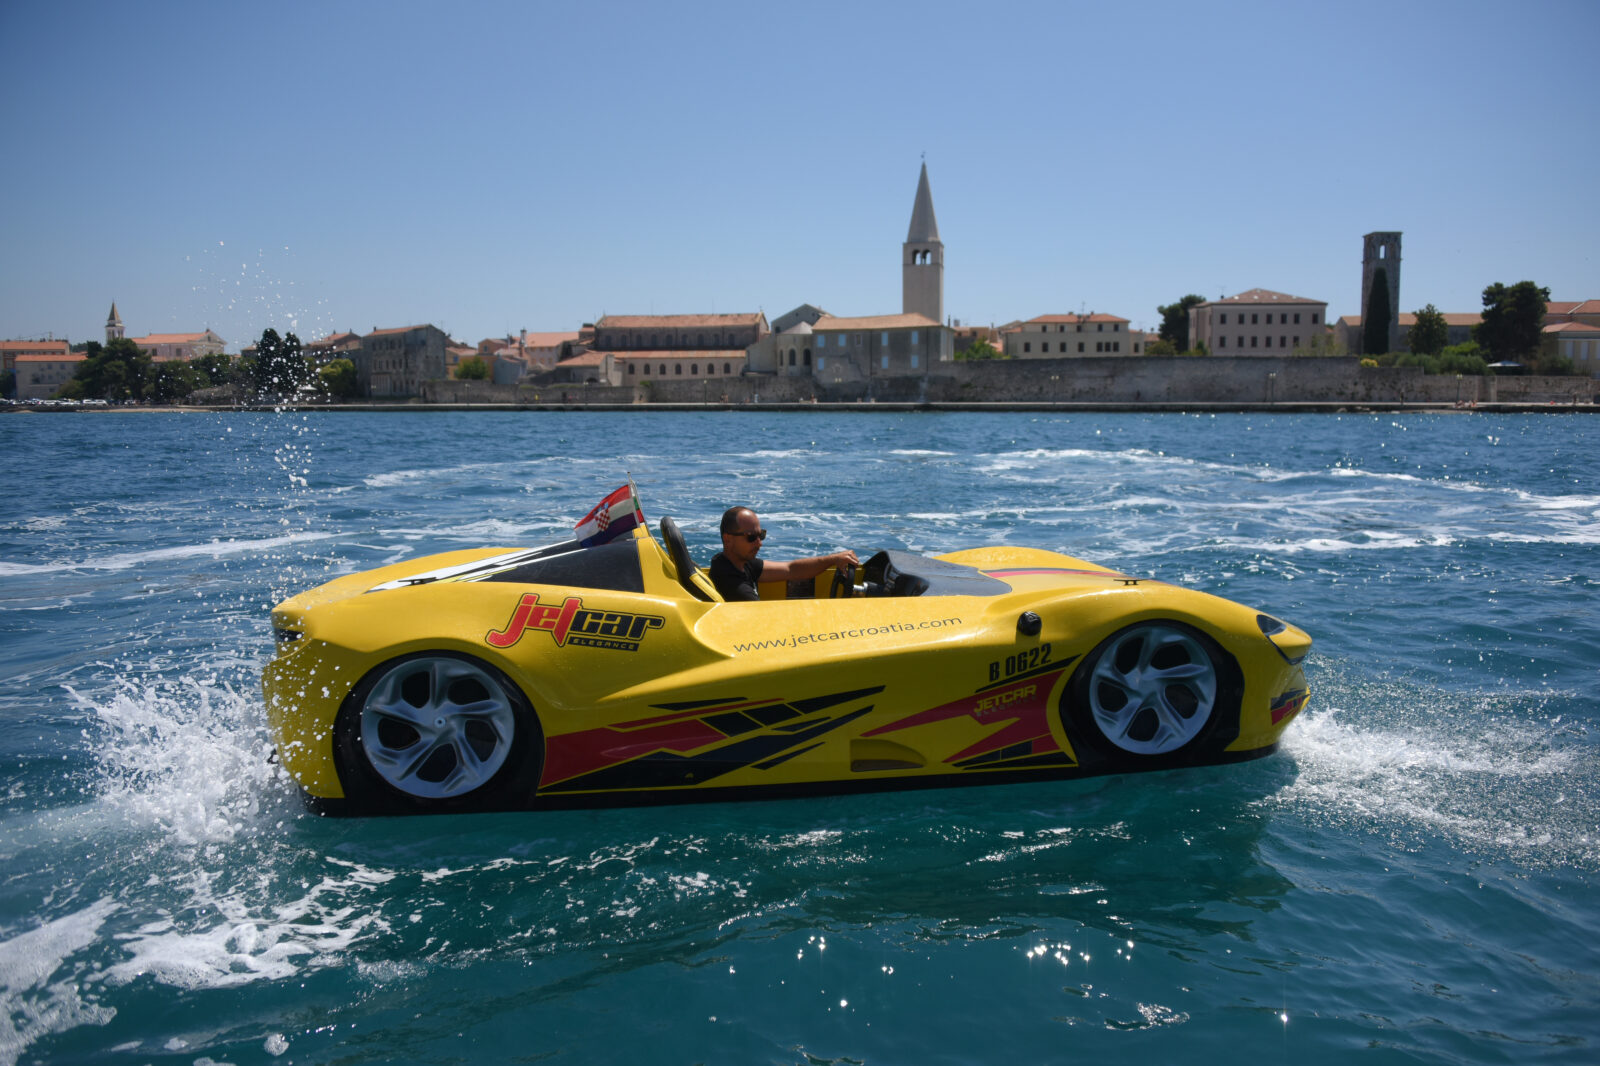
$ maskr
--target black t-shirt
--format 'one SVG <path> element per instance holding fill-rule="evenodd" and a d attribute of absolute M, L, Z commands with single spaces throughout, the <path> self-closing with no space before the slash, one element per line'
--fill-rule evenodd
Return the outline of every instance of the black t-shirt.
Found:
<path fill-rule="evenodd" d="M 764 561 L 755 557 L 741 569 L 723 553 L 719 552 L 712 559 L 709 572 L 712 582 L 726 601 L 754 601 L 760 598 L 756 587 L 764 568 Z"/>

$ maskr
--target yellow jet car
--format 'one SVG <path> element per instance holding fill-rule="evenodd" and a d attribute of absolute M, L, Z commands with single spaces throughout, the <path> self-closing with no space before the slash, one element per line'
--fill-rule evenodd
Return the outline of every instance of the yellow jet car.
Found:
<path fill-rule="evenodd" d="M 800 583 L 763 585 L 761 602 L 724 602 L 690 554 L 675 522 L 662 518 L 659 542 L 642 523 L 604 544 L 455 551 L 346 576 L 284 601 L 271 611 L 277 648 L 263 675 L 266 709 L 279 760 L 316 808 L 332 813 L 396 813 L 618 805 L 1041 780 L 1237 761 L 1269 754 L 1308 696 L 1302 665 L 1312 640 L 1297 627 L 1221 598 L 1039 549 L 994 546 L 934 556 L 883 550 L 861 566 Z"/>

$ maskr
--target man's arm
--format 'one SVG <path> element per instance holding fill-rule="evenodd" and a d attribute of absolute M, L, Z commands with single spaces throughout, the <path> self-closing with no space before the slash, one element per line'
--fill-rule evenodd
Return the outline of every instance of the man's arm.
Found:
<path fill-rule="evenodd" d="M 841 567 L 846 564 L 859 565 L 859 560 L 854 551 L 848 550 L 825 556 L 805 558 L 783 562 L 766 560 L 760 579 L 762 582 L 803 580 L 813 577 L 832 567 Z"/>

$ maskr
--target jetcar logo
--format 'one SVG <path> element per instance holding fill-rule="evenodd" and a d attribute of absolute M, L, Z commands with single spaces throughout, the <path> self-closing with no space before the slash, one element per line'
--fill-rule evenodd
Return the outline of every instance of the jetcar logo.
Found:
<path fill-rule="evenodd" d="M 568 596 L 559 604 L 540 604 L 537 593 L 523 595 L 504 629 L 489 632 L 484 640 L 495 648 L 509 648 L 518 643 L 527 629 L 544 630 L 551 634 L 557 646 L 573 645 L 636 652 L 646 631 L 664 627 L 665 618 L 628 613 L 585 609 L 579 597 Z"/>

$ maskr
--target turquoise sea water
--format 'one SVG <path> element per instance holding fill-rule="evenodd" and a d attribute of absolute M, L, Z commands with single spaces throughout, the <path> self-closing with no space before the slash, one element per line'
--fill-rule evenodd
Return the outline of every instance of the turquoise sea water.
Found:
<path fill-rule="evenodd" d="M 1593 471 L 1600 424 L 1586 417 L 719 413 L 0 416 L 0 446 L 11 461 L 0 531 L 0 1063 L 951 1063 L 1110 1061 L 1408 1062 L 1600 1062 L 1600 480 Z M 647 515 L 677 517 L 704 563 L 722 507 L 747 500 L 762 514 L 774 558 L 844 547 L 941 551 L 1000 542 L 1040 546 L 1225 595 L 1289 619 L 1313 633 L 1312 701 L 1274 757 L 1235 766 L 1060 783 L 762 803 L 441 818 L 333 820 L 307 815 L 268 757 L 258 677 L 270 645 L 267 606 L 331 576 L 448 548 L 557 540 L 626 470 L 638 481 Z"/>

